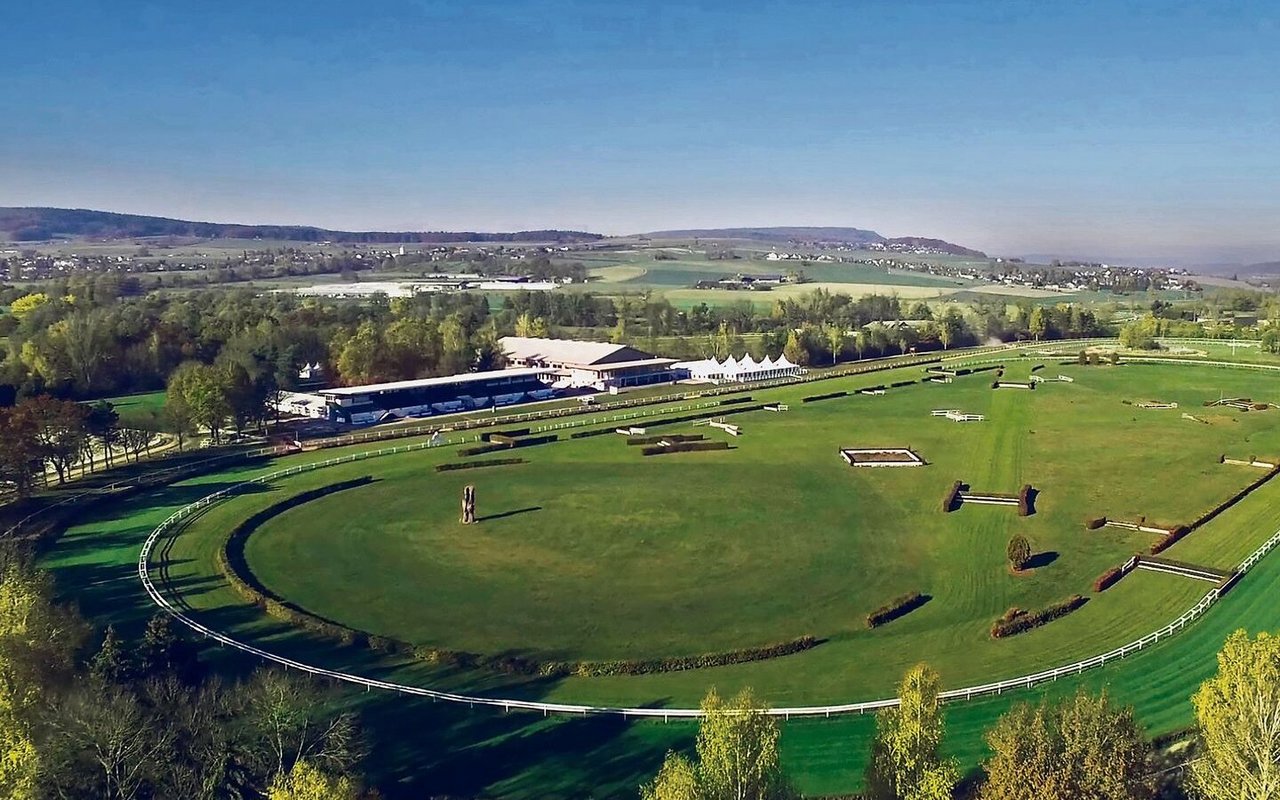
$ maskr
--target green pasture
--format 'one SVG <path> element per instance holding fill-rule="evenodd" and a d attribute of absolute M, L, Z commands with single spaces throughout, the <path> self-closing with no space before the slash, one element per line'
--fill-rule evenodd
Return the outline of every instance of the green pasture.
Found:
<path fill-rule="evenodd" d="M 119 416 L 121 425 L 125 427 L 134 427 L 150 429 L 164 429 L 164 409 L 166 393 L 162 390 L 107 398 L 107 402 L 111 403 Z"/>
<path fill-rule="evenodd" d="M 156 575 L 201 620 L 274 651 L 372 676 L 468 692 L 606 704 L 691 705 L 712 685 L 725 692 L 750 684 L 774 706 L 835 703 L 887 697 L 904 668 L 923 659 L 935 665 L 949 688 L 1000 679 L 1093 655 L 1136 638 L 1179 615 L 1209 589 L 1206 583 L 1136 572 L 1064 619 L 1008 640 L 990 640 L 989 623 L 1011 605 L 1032 609 L 1088 588 L 1093 577 L 1153 542 L 1152 536 L 1083 528 L 1087 516 L 1137 517 L 1172 524 L 1190 519 L 1258 476 L 1257 469 L 1219 465 L 1218 455 L 1280 455 L 1280 411 L 1239 412 L 1198 407 L 1221 391 L 1265 399 L 1280 388 L 1280 375 L 1177 365 L 1082 367 L 1051 364 L 1036 374 L 1077 378 L 1031 390 L 989 389 L 990 374 L 803 405 L 800 397 L 921 375 L 918 369 L 752 393 L 756 399 L 791 403 L 789 413 L 752 412 L 732 418 L 745 432 L 730 451 L 643 457 L 614 435 L 519 450 L 528 465 L 436 474 L 433 464 L 459 458 L 450 448 L 396 455 L 306 473 L 213 507 L 155 552 Z M 367 708 L 377 773 L 405 791 L 538 797 L 629 795 L 671 746 L 688 745 L 692 725 L 513 716 L 352 691 L 351 702 Z M 253 511 L 310 487 L 368 473 L 376 481 L 287 511 L 260 528 L 248 542 L 249 566 L 274 590 L 312 611 L 373 632 L 441 646 L 581 658 L 660 657 L 760 645 L 807 633 L 828 639 L 812 651 L 772 661 L 660 675 L 539 681 L 405 663 L 309 637 L 248 607 L 225 584 L 213 562 L 227 529 Z M 248 475 L 341 453 L 323 451 L 195 479 L 105 509 L 64 535 L 47 560 L 64 591 L 95 619 L 137 626 L 152 609 L 136 578 L 136 552 L 149 530 L 175 508 Z M 1232 628 L 1280 626 L 1273 593 L 1280 588 L 1280 559 L 1272 555 L 1187 633 L 1116 665 L 1052 684 L 1050 694 L 1106 685 L 1156 733 L 1188 724 L 1190 692 L 1213 670 L 1213 654 Z M 856 789 L 872 727 L 870 717 L 787 723 L 782 741 L 787 767 L 806 794 L 843 793 Z M 1280 484 L 1270 484 L 1165 553 L 1173 558 L 1228 568 L 1280 528 Z M 1012 702 L 1037 692 L 952 706 L 948 744 L 970 767 L 981 757 L 981 730 Z M 1040 489 L 1035 516 L 1019 519 L 1011 509 L 967 506 L 945 515 L 938 505 L 955 478 L 982 490 L 1013 492 L 1026 481 Z M 905 446 L 918 450 L 931 464 L 920 468 L 853 470 L 835 454 L 838 446 Z M 864 628 L 865 612 L 911 589 L 933 595 L 924 608 L 873 632 Z M 1028 575 L 1011 575 L 1003 561 L 1005 542 L 1015 531 L 1029 537 L 1042 565 Z M 477 485 L 481 524 L 467 529 L 456 522 L 459 488 Z M 1172 400 L 1211 424 L 1184 421 L 1179 410 L 1140 410 L 1121 401 Z M 959 424 L 927 415 L 935 407 L 987 414 L 987 422 Z M 1009 378 L 1026 378 L 1031 362 L 1011 362 Z M 686 425 L 657 430 L 724 434 Z"/>

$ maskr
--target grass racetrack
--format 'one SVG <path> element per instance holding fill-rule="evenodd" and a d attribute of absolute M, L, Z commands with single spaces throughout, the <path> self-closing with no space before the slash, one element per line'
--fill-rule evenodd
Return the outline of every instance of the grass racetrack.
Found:
<path fill-rule="evenodd" d="M 1171 525 L 1191 520 L 1259 476 L 1260 470 L 1218 464 L 1218 455 L 1280 456 L 1280 412 L 1200 408 L 1202 401 L 1225 394 L 1275 400 L 1280 375 L 1184 366 L 1060 367 L 1053 362 L 1037 374 L 1077 378 L 1030 390 L 990 389 L 990 373 L 892 390 L 882 398 L 858 395 L 805 404 L 800 397 L 920 376 L 919 368 L 752 393 L 756 400 L 790 403 L 789 413 L 750 412 L 732 418 L 745 431 L 729 451 L 643 457 L 614 434 L 518 450 L 529 464 L 436 474 L 433 464 L 459 458 L 450 447 L 397 455 L 304 473 L 214 506 L 158 549 L 153 564 L 172 594 L 205 623 L 270 649 L 324 666 L 403 682 L 494 695 L 604 704 L 692 706 L 712 684 L 725 692 L 749 684 L 774 705 L 826 704 L 887 697 L 904 668 L 925 659 L 939 669 L 948 688 L 1005 678 L 1086 657 L 1130 641 L 1175 618 L 1208 590 L 1209 584 L 1138 571 L 1098 596 L 1089 591 L 1092 578 L 1154 542 L 1155 536 L 1112 529 L 1085 531 L 1084 518 L 1099 515 Z M 628 793 L 672 745 L 687 744 L 692 726 L 496 715 L 360 694 L 376 710 L 374 735 L 422 727 L 402 705 L 434 719 L 443 751 L 404 780 L 443 792 L 536 795 Z M 810 651 L 772 660 L 672 673 L 544 680 L 433 666 L 328 643 L 266 616 L 236 596 L 219 573 L 214 559 L 231 527 L 256 511 L 303 490 L 366 474 L 376 482 L 301 505 L 270 519 L 250 536 L 244 555 L 257 580 L 302 608 L 353 627 L 419 644 L 570 659 L 655 658 L 759 646 L 811 633 L 828 641 Z M 1213 654 L 1232 628 L 1276 628 L 1280 559 L 1272 555 L 1191 629 L 1147 652 L 1038 691 L 1058 693 L 1106 685 L 1155 732 L 1187 724 L 1190 692 L 1213 670 Z M 124 503 L 66 534 L 47 562 L 88 613 L 129 625 L 150 612 L 132 570 L 140 541 L 175 507 L 269 467 L 261 465 L 189 481 Z M 872 725 L 866 717 L 789 723 L 782 740 L 787 765 L 806 793 L 845 793 L 856 786 Z M 1280 485 L 1277 480 L 1166 551 L 1167 557 L 1229 569 L 1280 527 Z M 951 744 L 969 765 L 981 756 L 981 729 L 1025 692 L 950 707 Z M 1037 608 L 1077 592 L 1092 597 L 1081 610 L 1041 628 L 1002 641 L 989 638 L 989 624 L 1008 607 Z M 1040 490 L 1034 516 L 1021 518 L 1010 508 L 966 506 L 944 515 L 941 497 L 956 478 L 980 490 L 1014 492 L 1025 482 Z M 931 463 L 920 469 L 850 469 L 835 453 L 839 447 L 911 446 Z M 913 589 L 933 596 L 922 608 L 875 631 L 865 628 L 866 612 Z M 1003 552 L 1012 533 L 1026 534 L 1040 558 L 1031 574 L 1010 575 Z M 525 753 L 484 776 L 444 780 L 469 758 L 509 749 Z M 477 485 L 480 525 L 465 528 L 456 519 L 461 485 Z M 1120 401 L 1171 400 L 1210 424 L 1182 420 L 1180 410 L 1142 410 Z M 928 416 L 935 407 L 985 414 L 986 422 L 961 424 Z M 1011 362 L 1008 378 L 1025 381 L 1032 362 Z M 650 431 L 726 435 L 684 424 Z M 282 460 L 279 467 L 338 454 L 327 451 Z M 388 747 L 386 770 L 405 769 Z"/>

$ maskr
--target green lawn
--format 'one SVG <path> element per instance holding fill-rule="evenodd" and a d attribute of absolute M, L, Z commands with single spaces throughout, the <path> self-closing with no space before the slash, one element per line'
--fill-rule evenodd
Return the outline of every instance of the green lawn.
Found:
<path fill-rule="evenodd" d="M 1030 391 L 989 389 L 985 377 L 802 405 L 799 396 L 872 383 L 868 377 L 755 393 L 793 403 L 788 414 L 743 414 L 735 451 L 642 458 L 615 435 L 523 450 L 530 465 L 449 475 L 430 470 L 447 451 L 395 456 L 309 473 L 213 508 L 156 555 L 171 586 L 205 620 L 284 654 L 422 685 L 584 702 L 689 705 L 711 684 L 725 691 L 750 683 L 775 706 L 886 697 L 903 668 L 923 658 L 938 666 L 948 687 L 1005 677 L 1088 655 L 1130 640 L 1179 615 L 1208 585 L 1137 572 L 1065 619 L 1007 641 L 991 641 L 985 629 L 1009 604 L 1031 608 L 1087 588 L 1093 576 L 1151 542 L 1152 537 L 1083 529 L 1083 518 L 1102 513 L 1182 522 L 1257 476 L 1256 470 L 1217 464 L 1221 452 L 1265 455 L 1280 451 L 1275 413 L 1190 409 L 1214 424 L 1185 422 L 1178 411 L 1141 411 L 1119 401 L 1157 399 L 1193 406 L 1220 390 L 1262 397 L 1274 391 L 1278 378 L 1241 371 L 1166 366 L 1050 367 L 1040 374 L 1071 374 L 1078 380 Z M 687 744 L 692 726 L 494 715 L 373 695 L 351 696 L 369 709 L 378 775 L 403 780 L 404 792 L 555 796 L 625 794 L 655 768 L 667 746 Z M 250 564 L 268 584 L 315 611 L 405 638 L 484 650 L 511 648 L 593 657 L 676 654 L 763 643 L 809 632 L 831 640 L 810 652 L 774 661 L 666 675 L 537 682 L 396 663 L 308 638 L 243 606 L 212 568 L 223 532 L 251 511 L 304 488 L 369 473 L 379 482 L 299 507 L 273 520 L 250 539 Z M 1280 558 L 1270 557 L 1200 623 L 1167 645 L 1050 688 L 1058 693 L 1106 683 L 1157 732 L 1188 723 L 1188 695 L 1212 669 L 1212 654 L 1232 628 L 1279 626 Z M 69 532 L 47 562 L 90 615 L 135 626 L 150 610 L 133 573 L 137 548 L 148 530 L 174 508 L 264 466 L 173 486 L 130 501 Z M 871 718 L 789 723 L 783 739 L 786 765 L 807 793 L 848 792 L 861 772 Z M 1168 551 L 1170 557 L 1228 567 L 1280 527 L 1280 484 L 1272 484 Z M 1037 515 L 1020 520 L 1008 509 L 967 507 L 946 515 L 936 507 L 955 478 L 999 492 L 1029 481 L 1041 489 Z M 951 708 L 949 745 L 970 765 L 981 755 L 981 732 L 1012 700 L 1001 698 Z M 912 445 L 932 463 L 924 468 L 858 471 L 838 460 L 836 446 Z M 935 596 L 923 609 L 872 633 L 861 626 L 867 610 L 911 588 Z M 1056 557 L 1031 576 L 1012 577 L 1002 565 L 1005 541 L 1016 530 Z M 454 522 L 459 485 L 477 484 L 481 516 L 533 508 L 465 530 Z M 990 421 L 964 426 L 927 416 L 941 406 L 987 414 Z"/>
<path fill-rule="evenodd" d="M 165 391 L 146 392 L 109 398 L 105 399 L 112 404 L 119 415 L 121 425 L 127 427 L 137 427 L 151 429 L 163 429 L 164 425 L 163 413 L 165 401 Z"/>

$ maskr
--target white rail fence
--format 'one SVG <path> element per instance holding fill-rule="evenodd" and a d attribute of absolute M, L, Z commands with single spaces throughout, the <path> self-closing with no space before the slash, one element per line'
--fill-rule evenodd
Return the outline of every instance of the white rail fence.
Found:
<path fill-rule="evenodd" d="M 487 697 L 447 692 L 376 679 L 307 664 L 242 642 L 205 625 L 182 611 L 161 592 L 151 578 L 150 557 L 159 539 L 172 531 L 176 535 L 181 523 L 198 512 L 246 488 L 309 471 L 383 456 L 460 443 L 458 439 L 442 442 L 421 442 L 342 456 L 264 474 L 206 496 L 174 512 L 153 530 L 142 546 L 138 561 L 138 576 L 151 600 L 188 628 L 223 645 L 290 669 L 342 682 L 441 701 L 496 708 L 581 715 L 607 715 L 669 719 L 701 717 L 702 711 L 696 708 L 637 708 L 583 705 Z M 939 695 L 945 701 L 959 701 L 1027 688 L 1100 667 L 1154 645 L 1182 631 L 1217 602 L 1225 588 L 1215 587 L 1190 609 L 1164 627 L 1126 645 L 1083 660 L 1006 680 L 945 691 Z M 825 717 L 872 712 L 898 705 L 896 698 L 833 705 L 772 708 L 766 713 L 781 717 Z M 1280 530 L 1238 565 L 1236 572 L 1245 574 L 1280 543 Z"/>

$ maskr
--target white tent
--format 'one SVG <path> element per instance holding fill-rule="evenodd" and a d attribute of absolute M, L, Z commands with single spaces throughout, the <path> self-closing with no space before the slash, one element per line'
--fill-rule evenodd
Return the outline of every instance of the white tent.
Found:
<path fill-rule="evenodd" d="M 802 368 L 789 361 L 784 354 L 775 360 L 768 357 L 758 362 L 749 354 L 739 360 L 730 355 L 723 363 L 711 358 L 695 361 L 679 362 L 672 366 L 675 370 L 688 370 L 691 380 L 714 383 L 759 381 L 797 376 L 805 372 Z"/>

